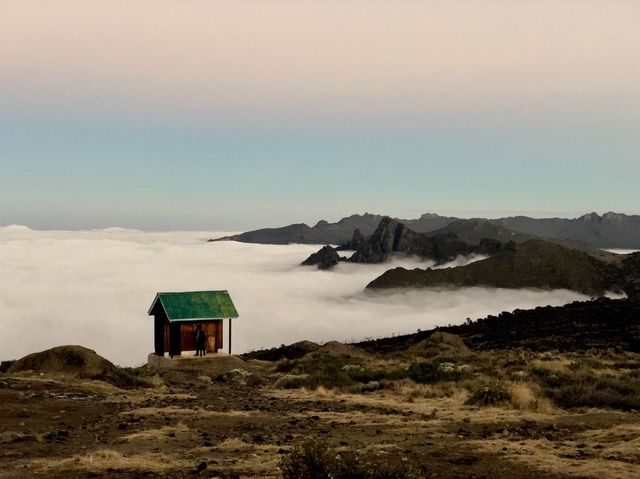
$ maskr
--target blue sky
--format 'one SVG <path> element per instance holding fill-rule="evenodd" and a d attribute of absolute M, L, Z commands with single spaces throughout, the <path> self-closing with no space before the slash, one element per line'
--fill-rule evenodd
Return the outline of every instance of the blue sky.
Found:
<path fill-rule="evenodd" d="M 136 7 L 115 1 L 107 9 L 98 2 L 55 1 L 43 12 L 35 1 L 4 2 L 0 12 L 12 27 L 0 34 L 0 224 L 24 224 L 37 228 L 86 228 L 118 226 L 152 229 L 236 230 L 304 221 L 309 223 L 367 211 L 413 218 L 426 211 L 462 216 L 498 216 L 521 213 L 536 216 L 574 216 L 590 211 L 640 213 L 637 179 L 640 175 L 640 63 L 637 56 L 640 35 L 631 20 L 640 10 L 634 2 L 566 2 L 575 8 L 554 7 L 555 3 L 488 2 L 481 12 L 470 2 L 403 2 L 366 8 L 365 2 L 272 2 L 186 2 L 142 2 Z"/>

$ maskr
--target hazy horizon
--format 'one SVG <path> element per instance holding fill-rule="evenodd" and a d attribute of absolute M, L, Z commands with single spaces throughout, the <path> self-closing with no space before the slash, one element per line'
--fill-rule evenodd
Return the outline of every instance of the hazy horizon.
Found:
<path fill-rule="evenodd" d="M 374 211 L 407 218 L 428 210 L 452 216 L 501 216 L 509 212 L 540 216 L 577 216 L 593 210 L 638 213 L 640 164 L 640 57 L 639 2 L 622 0 L 512 1 L 399 1 L 229 0 L 142 0 L 137 2 L 86 0 L 7 0 L 0 3 L 0 93 L 0 204 L 0 224 L 24 224 L 38 228 L 132 227 L 146 230 L 239 229 L 336 219 L 357 212 Z"/>
<path fill-rule="evenodd" d="M 0 224 L 0 227 L 22 227 L 37 231 L 97 231 L 114 229 L 135 230 L 147 232 L 173 232 L 214 233 L 222 235 L 232 235 L 255 229 L 268 228 L 276 228 L 298 223 L 303 223 L 312 226 L 323 220 L 333 223 L 352 215 L 372 214 L 403 219 L 417 219 L 422 214 L 437 214 L 441 216 L 457 217 L 462 219 L 477 218 L 495 219 L 513 216 L 525 216 L 538 219 L 553 218 L 575 219 L 587 214 L 594 213 L 601 215 L 611 212 L 603 210 L 595 211 L 586 211 L 581 213 L 557 212 L 527 212 L 521 213 L 505 210 L 501 216 L 496 212 L 484 214 L 477 212 L 465 215 L 460 212 L 447 214 L 431 211 L 425 211 L 411 216 L 409 210 L 405 216 L 391 214 L 384 212 L 377 212 L 367 211 L 350 213 L 335 217 L 320 217 L 306 221 L 298 218 L 292 219 L 287 223 L 269 223 L 265 221 L 248 225 L 243 228 L 233 228 L 221 234 L 213 224 L 211 228 L 190 227 L 177 229 L 167 227 L 147 228 L 121 224 L 83 225 L 55 225 L 55 223 L 46 223 L 42 225 L 32 225 L 21 223 L 14 223 Z M 638 213 L 615 211 L 613 213 L 637 216 Z"/>

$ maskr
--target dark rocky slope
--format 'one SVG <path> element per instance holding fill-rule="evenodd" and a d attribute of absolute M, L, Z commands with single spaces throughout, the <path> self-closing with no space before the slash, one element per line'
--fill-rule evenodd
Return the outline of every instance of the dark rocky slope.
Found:
<path fill-rule="evenodd" d="M 476 218 L 457 220 L 436 231 L 429 233 L 432 235 L 442 235 L 455 234 L 460 240 L 470 244 L 477 244 L 485 238 L 496 240 L 505 243 L 513 241 L 518 243 L 534 239 L 541 239 L 532 234 L 521 233 L 510 229 L 485 219 Z"/>
<path fill-rule="evenodd" d="M 443 327 L 432 330 L 421 331 L 417 333 L 361 342 L 354 345 L 369 352 L 382 353 L 403 352 L 429 337 L 436 331 L 447 332 L 460 336 L 468 347 L 478 350 L 523 348 L 538 351 L 556 350 L 563 351 L 573 351 L 612 348 L 618 350 L 640 352 L 640 302 L 629 300 L 614 300 L 606 298 L 601 298 L 593 301 L 576 302 L 560 307 L 540 307 L 530 310 L 517 310 L 490 316 L 458 326 Z"/>
<path fill-rule="evenodd" d="M 490 221 L 496 224 L 518 232 L 535 235 L 541 237 L 563 240 L 567 239 L 582 242 L 598 248 L 617 248 L 640 249 L 640 215 L 628 215 L 609 212 L 602 215 L 593 212 L 574 219 L 558 218 L 551 218 L 537 219 L 521 216 L 503 218 Z"/>
<path fill-rule="evenodd" d="M 367 288 L 414 288 L 448 286 L 453 287 L 485 286 L 489 287 L 518 288 L 567 289 L 590 295 L 601 296 L 607 291 L 623 290 L 621 265 L 615 264 L 619 257 L 610 253 L 610 261 L 603 261 L 583 252 L 567 248 L 557 244 L 540 240 L 530 240 L 520 244 L 511 243 L 507 248 L 491 257 L 462 267 L 433 270 L 395 268 L 386 272 L 369 284 Z M 623 280 L 626 284 L 630 284 L 631 278 L 638 278 L 638 271 L 628 270 L 629 278 Z"/>

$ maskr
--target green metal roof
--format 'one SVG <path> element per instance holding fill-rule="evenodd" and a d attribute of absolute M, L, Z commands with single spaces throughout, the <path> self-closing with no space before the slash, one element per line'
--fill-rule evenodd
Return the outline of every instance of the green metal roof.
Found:
<path fill-rule="evenodd" d="M 158 293 L 149 310 L 150 315 L 159 300 L 166 313 L 170 321 L 178 321 L 212 319 L 237 318 L 238 314 L 229 294 L 227 290 L 222 291 L 175 292 L 168 292 Z"/>

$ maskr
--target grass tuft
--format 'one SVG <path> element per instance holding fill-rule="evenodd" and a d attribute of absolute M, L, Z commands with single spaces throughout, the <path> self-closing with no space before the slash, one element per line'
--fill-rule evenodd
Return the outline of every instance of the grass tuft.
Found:
<path fill-rule="evenodd" d="M 284 479 L 415 479 L 424 477 L 424 474 L 419 474 L 405 458 L 397 455 L 383 457 L 372 454 L 364 455 L 350 451 L 337 450 L 321 440 L 311 439 L 294 446 L 288 455 L 281 460 L 280 467 Z"/>
<path fill-rule="evenodd" d="M 447 381 L 453 381 L 457 382 L 463 380 L 471 378 L 472 374 L 469 367 L 457 366 L 452 363 L 442 363 L 438 361 L 427 361 L 425 362 L 411 364 L 407 371 L 408 377 L 417 383 L 428 384 Z"/>
<path fill-rule="evenodd" d="M 467 404 L 483 406 L 497 406 L 512 401 L 512 394 L 507 384 L 502 381 L 494 381 L 487 383 L 480 383 L 472 387 L 469 399 L 467 400 Z"/>

